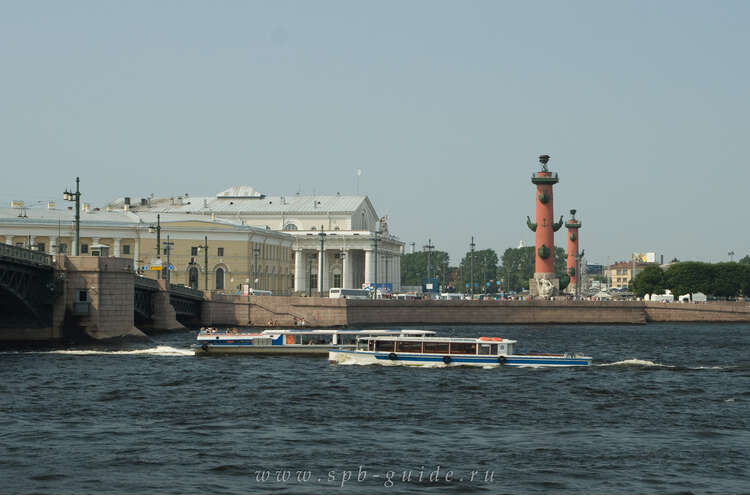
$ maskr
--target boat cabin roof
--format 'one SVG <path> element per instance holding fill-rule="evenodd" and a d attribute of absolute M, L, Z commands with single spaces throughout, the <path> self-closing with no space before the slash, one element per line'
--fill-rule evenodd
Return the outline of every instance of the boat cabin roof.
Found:
<path fill-rule="evenodd" d="M 513 344 L 517 341 L 496 337 L 480 337 L 476 338 L 454 337 L 448 337 L 426 336 L 423 337 L 415 336 L 394 335 L 396 336 L 379 336 L 363 337 L 359 339 L 366 339 L 388 341 L 394 341 L 392 340 L 403 341 L 432 342 L 470 343 L 493 344 L 501 343 L 508 344 Z"/>
<path fill-rule="evenodd" d="M 279 330 L 270 329 L 262 331 L 262 335 L 349 335 L 374 336 L 420 336 L 434 335 L 435 331 L 423 330 L 329 330 L 322 329 L 316 330 L 301 330 L 295 329 Z"/>

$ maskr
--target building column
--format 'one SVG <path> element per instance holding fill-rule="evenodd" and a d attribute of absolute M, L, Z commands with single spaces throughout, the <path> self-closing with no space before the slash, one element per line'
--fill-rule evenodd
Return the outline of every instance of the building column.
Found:
<path fill-rule="evenodd" d="M 306 291 L 305 271 L 304 260 L 305 262 L 303 250 L 295 250 L 294 284 L 294 291 L 298 293 Z"/>
<path fill-rule="evenodd" d="M 31 249 L 35 244 L 35 236 L 31 235 L 27 237 L 27 238 L 29 245 L 28 247 L 27 245 L 27 249 Z"/>
<path fill-rule="evenodd" d="M 58 240 L 57 236 L 50 236 L 49 239 L 50 243 L 49 244 L 48 250 L 48 254 L 53 255 L 55 255 L 57 251 L 57 240 Z"/>
<path fill-rule="evenodd" d="M 368 248 L 365 252 L 365 284 L 370 285 L 374 283 L 374 251 Z"/>
<path fill-rule="evenodd" d="M 5 244 L 8 245 L 13 245 L 12 236 L 8 235 L 5 236 L 6 239 Z"/>
<path fill-rule="evenodd" d="M 118 238 L 114 238 L 114 257 L 120 257 L 121 255 L 120 251 L 121 249 L 120 244 L 122 239 Z"/>
<path fill-rule="evenodd" d="M 140 260 L 139 251 L 139 240 L 138 238 L 134 238 L 134 257 L 133 262 L 134 270 L 138 271 L 139 269 L 139 258 Z"/>
<path fill-rule="evenodd" d="M 350 249 L 343 252 L 342 273 L 342 284 L 343 288 L 349 289 L 353 288 L 352 277 L 352 262 L 351 258 L 352 254 Z"/>
<path fill-rule="evenodd" d="M 398 290 L 400 293 L 401 289 L 401 257 L 399 254 L 396 259 L 396 266 L 397 270 L 396 274 L 396 278 Z"/>

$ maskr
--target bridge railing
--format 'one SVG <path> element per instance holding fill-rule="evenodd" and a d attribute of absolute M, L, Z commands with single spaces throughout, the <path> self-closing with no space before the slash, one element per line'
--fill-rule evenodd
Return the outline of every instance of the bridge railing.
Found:
<path fill-rule="evenodd" d="M 54 266 L 54 261 L 53 256 L 45 253 L 5 244 L 0 244 L 0 257 L 6 258 L 33 264 L 37 265 Z"/>
<path fill-rule="evenodd" d="M 170 284 L 169 293 L 175 295 L 197 300 L 203 300 L 203 291 L 196 290 L 182 285 L 176 284 Z"/>

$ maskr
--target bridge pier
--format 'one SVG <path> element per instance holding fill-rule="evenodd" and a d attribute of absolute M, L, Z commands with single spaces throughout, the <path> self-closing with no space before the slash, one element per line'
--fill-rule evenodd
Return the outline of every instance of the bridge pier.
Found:
<path fill-rule="evenodd" d="M 66 331 L 71 332 L 79 330 L 91 338 L 98 340 L 125 337 L 133 337 L 146 338 L 145 334 L 134 326 L 134 276 L 130 260 L 110 257 L 77 256 L 77 257 L 58 255 L 57 260 L 58 269 L 65 271 L 65 285 L 64 298 Z"/>
<path fill-rule="evenodd" d="M 186 329 L 177 319 L 177 314 L 170 301 L 170 297 L 169 286 L 166 280 L 157 281 L 158 287 L 158 291 L 154 292 L 151 297 L 152 307 L 152 323 L 149 329 L 155 331 L 173 331 Z"/>

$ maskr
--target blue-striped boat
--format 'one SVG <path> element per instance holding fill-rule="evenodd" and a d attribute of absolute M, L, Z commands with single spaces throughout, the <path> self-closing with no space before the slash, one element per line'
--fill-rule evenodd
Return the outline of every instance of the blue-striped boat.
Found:
<path fill-rule="evenodd" d="M 398 335 L 400 336 L 379 336 L 359 337 L 354 350 L 329 349 L 329 362 L 333 364 L 347 364 L 366 365 L 373 364 L 442 367 L 461 366 L 497 367 L 501 366 L 520 367 L 566 367 L 587 366 L 591 365 L 591 357 L 576 353 L 553 354 L 549 353 L 535 353 L 515 354 L 516 341 L 497 337 L 466 338 Z"/>
<path fill-rule="evenodd" d="M 329 349 L 354 349 L 358 338 L 369 336 L 391 336 L 400 335 L 419 336 L 434 335 L 434 331 L 420 330 L 359 330 L 337 329 L 288 329 L 284 330 L 276 329 L 265 330 L 259 333 L 250 331 L 230 330 L 202 329 L 198 335 L 193 349 L 196 355 L 209 354 L 228 354 L 232 353 L 247 354 L 301 354 L 326 355 Z"/>

